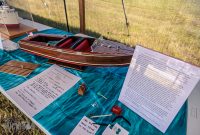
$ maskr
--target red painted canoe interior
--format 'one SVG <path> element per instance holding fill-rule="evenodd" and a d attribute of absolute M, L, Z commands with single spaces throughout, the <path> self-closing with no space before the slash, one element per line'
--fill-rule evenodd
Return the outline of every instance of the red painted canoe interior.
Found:
<path fill-rule="evenodd" d="M 48 46 L 50 46 L 63 49 L 71 49 L 76 51 L 85 52 L 90 52 L 91 50 L 91 46 L 93 43 L 95 39 L 91 38 L 87 38 L 75 36 L 63 37 L 50 37 L 43 35 L 40 35 L 33 37 L 28 40 L 31 41 L 37 42 L 41 43 L 45 43 Z"/>

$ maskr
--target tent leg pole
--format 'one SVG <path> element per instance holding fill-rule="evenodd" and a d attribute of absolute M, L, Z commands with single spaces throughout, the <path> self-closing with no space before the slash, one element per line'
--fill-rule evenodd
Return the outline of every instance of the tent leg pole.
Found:
<path fill-rule="evenodd" d="M 79 10 L 80 24 L 80 33 L 85 33 L 85 0 L 79 0 Z"/>
<path fill-rule="evenodd" d="M 67 10 L 66 2 L 67 1 L 63 0 L 64 4 L 64 8 L 66 21 L 67 27 L 67 31 L 70 32 L 68 19 Z"/>

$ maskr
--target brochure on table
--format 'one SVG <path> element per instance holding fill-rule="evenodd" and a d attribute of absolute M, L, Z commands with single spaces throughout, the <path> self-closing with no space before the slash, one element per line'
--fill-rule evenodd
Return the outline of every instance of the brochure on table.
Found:
<path fill-rule="evenodd" d="M 1 32 L 0 34 L 0 50 L 3 50 L 3 43 L 2 42 L 3 40 L 1 36 Z"/>
<path fill-rule="evenodd" d="M 32 78 L 18 86 L 7 91 L 3 92 L 14 104 L 30 118 L 34 121 L 35 120 L 31 118 L 41 111 L 50 104 L 67 91 L 77 83 L 80 79 L 80 78 L 66 71 L 62 68 L 56 65 L 54 65 L 49 68 L 38 75 Z M 43 131 L 47 132 L 46 130 Z"/>
<path fill-rule="evenodd" d="M 18 44 L 8 39 L 3 39 L 1 35 L 1 32 L 0 34 L 0 50 L 11 51 L 17 50 L 19 48 Z"/>
<path fill-rule="evenodd" d="M 137 46 L 134 53 L 129 69 L 120 94 L 119 100 L 133 111 L 139 115 L 158 129 L 162 132 L 165 133 L 165 132 L 176 115 L 188 97 L 191 92 L 199 81 L 200 75 L 200 68 L 184 62 L 165 55 L 159 53 L 142 47 L 141 46 Z"/>

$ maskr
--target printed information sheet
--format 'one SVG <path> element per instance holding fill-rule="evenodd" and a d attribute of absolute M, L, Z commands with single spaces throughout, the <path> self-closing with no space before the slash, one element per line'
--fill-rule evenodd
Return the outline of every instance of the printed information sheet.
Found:
<path fill-rule="evenodd" d="M 1 32 L 0 34 L 0 50 L 3 50 L 3 45 L 2 41 Z"/>
<path fill-rule="evenodd" d="M 42 110 L 73 86 L 80 80 L 80 78 L 66 71 L 62 68 L 56 65 L 51 66 L 51 67 L 44 71 L 40 74 L 36 76 L 16 87 L 7 91 L 6 93 L 16 102 L 18 106 L 20 106 L 26 113 L 32 117 L 33 116 Z"/>
<path fill-rule="evenodd" d="M 133 111 L 139 115 L 158 129 L 164 133 L 167 129 L 174 118 L 186 100 L 191 92 L 199 81 L 200 75 L 200 69 L 190 64 L 184 62 L 162 54 L 142 47 L 141 46 L 137 46 L 134 53 L 122 90 L 120 94 L 119 100 Z"/>
<path fill-rule="evenodd" d="M 74 129 L 70 134 L 71 135 L 95 135 L 95 134 L 99 128 L 100 126 L 92 123 L 94 123 L 94 121 L 93 121 L 85 116 L 84 116 Z"/>
<path fill-rule="evenodd" d="M 122 127 L 117 123 L 116 122 L 114 126 L 113 126 L 109 124 L 106 128 L 102 134 L 103 135 L 128 135 L 129 133 L 127 130 Z"/>

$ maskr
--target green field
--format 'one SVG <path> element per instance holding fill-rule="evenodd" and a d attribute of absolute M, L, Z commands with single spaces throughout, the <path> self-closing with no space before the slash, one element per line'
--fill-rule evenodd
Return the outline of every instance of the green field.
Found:
<path fill-rule="evenodd" d="M 87 34 L 89 34 L 97 37 L 101 35 L 105 36 L 107 38 L 121 42 L 133 46 L 140 44 L 144 46 L 181 59 L 200 66 L 200 0 L 172 0 L 168 1 L 164 0 L 125 0 L 125 5 L 129 23 L 130 36 L 127 35 L 127 30 L 125 26 L 125 22 L 121 2 L 121 0 L 86 0 L 86 20 Z M 25 2 L 27 0 L 7 0 L 13 6 L 26 11 L 31 11 L 34 16 L 34 20 L 59 28 L 65 29 L 65 21 L 63 1 L 61 0 L 29 0 Z M 78 0 L 67 0 L 67 7 L 70 27 L 72 32 L 77 33 L 79 28 Z"/>
<path fill-rule="evenodd" d="M 130 35 L 128 36 L 121 3 L 121 0 L 86 0 L 86 22 L 87 34 L 98 37 L 98 36 L 102 35 L 107 38 L 121 42 L 131 46 L 138 44 L 161 52 L 183 60 L 196 65 L 200 66 L 200 0 L 124 0 L 129 23 L 129 27 Z M 65 29 L 65 21 L 63 0 L 8 0 L 8 3 L 21 11 L 26 11 L 30 11 L 34 16 L 34 20 L 58 28 Z M 78 0 L 67 0 L 67 6 L 70 29 L 72 33 L 78 33 L 79 27 Z M 20 11 L 20 15 L 25 16 L 30 19 L 31 19 L 30 15 Z M 0 113 L 4 113 L 5 109 L 1 109 Z M 38 132 L 38 128 L 34 130 L 30 132 Z M 6 112 L 8 116 L 4 117 L 10 117 L 10 113 Z M 13 113 L 18 113 L 18 111 Z"/>

